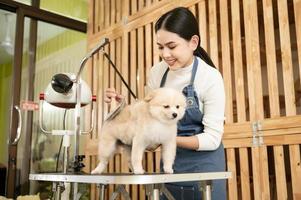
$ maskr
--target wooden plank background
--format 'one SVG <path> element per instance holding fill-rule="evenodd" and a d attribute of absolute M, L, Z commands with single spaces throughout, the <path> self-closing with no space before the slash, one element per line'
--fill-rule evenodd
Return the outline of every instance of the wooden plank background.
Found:
<path fill-rule="evenodd" d="M 133 91 L 139 98 L 143 98 L 149 70 L 152 65 L 160 61 L 158 54 L 154 30 L 154 23 L 165 12 L 179 6 L 188 7 L 198 19 L 201 37 L 201 46 L 209 53 L 215 64 L 222 74 L 224 79 L 226 95 L 226 112 L 225 131 L 223 140 L 227 162 L 227 170 L 233 172 L 233 178 L 228 180 L 228 199 L 301 199 L 301 166 L 300 155 L 301 133 L 301 34 L 301 0 L 124 0 L 89 0 L 88 38 L 88 48 L 92 49 L 103 37 L 109 38 L 110 44 L 105 49 Z M 89 61 L 89 82 L 98 98 L 96 106 L 97 115 L 96 128 L 93 135 L 87 138 L 85 150 L 87 156 L 85 169 L 87 173 L 97 165 L 97 140 L 104 117 L 116 103 L 110 107 L 103 103 L 103 93 L 105 88 L 114 87 L 126 97 L 130 104 L 134 99 L 100 52 Z M 159 172 L 160 154 L 160 148 L 157 152 L 145 152 L 144 167 L 147 172 Z M 121 150 L 110 162 L 107 171 L 112 172 L 129 172 L 127 161 Z M 147 199 L 144 187 L 135 185 L 126 187 L 132 199 Z M 98 190 L 96 186 L 91 185 L 91 199 L 98 199 Z M 114 190 L 114 186 L 109 186 L 106 195 L 107 199 Z M 261 139 L 262 144 L 256 146 L 253 139 Z M 91 118 L 88 114 L 86 118 L 87 124 Z M 254 122 L 258 125 L 257 129 L 253 129 Z"/>

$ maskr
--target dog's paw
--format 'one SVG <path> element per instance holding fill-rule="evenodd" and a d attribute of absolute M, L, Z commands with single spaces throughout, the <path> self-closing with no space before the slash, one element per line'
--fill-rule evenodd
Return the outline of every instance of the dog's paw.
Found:
<path fill-rule="evenodd" d="M 97 168 L 93 170 L 92 169 L 91 174 L 100 174 L 100 173 L 97 169 Z"/>
<path fill-rule="evenodd" d="M 91 174 L 101 174 L 102 172 L 102 171 L 98 165 L 94 170 L 91 171 Z"/>
<path fill-rule="evenodd" d="M 164 172 L 169 174 L 173 174 L 174 172 L 175 171 L 171 168 L 164 168 Z"/>
<path fill-rule="evenodd" d="M 142 169 L 135 169 L 133 170 L 134 174 L 144 174 L 145 171 L 141 168 Z"/>
<path fill-rule="evenodd" d="M 131 172 L 135 171 L 133 169 L 133 167 L 131 163 L 132 162 L 128 162 L 128 167 Z"/>

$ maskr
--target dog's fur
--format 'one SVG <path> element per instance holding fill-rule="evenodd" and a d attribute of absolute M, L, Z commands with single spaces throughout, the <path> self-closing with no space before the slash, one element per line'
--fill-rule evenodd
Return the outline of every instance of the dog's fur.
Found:
<path fill-rule="evenodd" d="M 186 102 L 184 95 L 176 90 L 168 88 L 159 88 L 149 93 L 144 99 L 126 107 L 113 119 L 105 122 L 102 128 L 99 140 L 99 164 L 92 172 L 92 174 L 102 173 L 106 167 L 110 158 L 114 153 L 119 144 L 124 144 L 125 149 L 131 159 L 130 163 L 133 171 L 136 174 L 143 174 L 144 172 L 142 164 L 143 153 L 145 149 L 160 145 L 162 145 L 162 155 L 164 172 L 169 173 L 173 173 L 172 166 L 175 158 L 176 148 L 177 123 L 183 116 L 185 112 Z"/>

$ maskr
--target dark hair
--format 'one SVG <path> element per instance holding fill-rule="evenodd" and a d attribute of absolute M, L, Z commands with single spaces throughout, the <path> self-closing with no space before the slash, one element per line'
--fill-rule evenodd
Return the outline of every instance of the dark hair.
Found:
<path fill-rule="evenodd" d="M 193 35 L 197 35 L 199 37 L 199 41 L 197 49 L 194 51 L 194 55 L 199 57 L 207 63 L 213 67 L 215 67 L 211 59 L 205 50 L 200 46 L 200 42 L 201 38 L 200 37 L 198 23 L 196 19 L 189 9 L 188 9 L 184 7 L 178 7 L 166 13 L 159 18 L 155 25 L 155 32 L 156 32 L 161 29 L 178 34 L 180 37 L 188 41 L 192 38 Z"/>

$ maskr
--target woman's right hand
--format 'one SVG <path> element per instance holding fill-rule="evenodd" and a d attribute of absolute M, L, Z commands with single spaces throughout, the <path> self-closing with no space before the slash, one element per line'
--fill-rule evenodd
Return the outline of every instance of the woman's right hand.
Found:
<path fill-rule="evenodd" d="M 112 99 L 114 99 L 119 103 L 124 99 L 124 95 L 123 97 L 122 95 L 117 93 L 115 89 L 116 88 L 107 88 L 105 91 L 104 98 L 104 102 L 107 103 L 111 103 L 112 101 Z"/>

